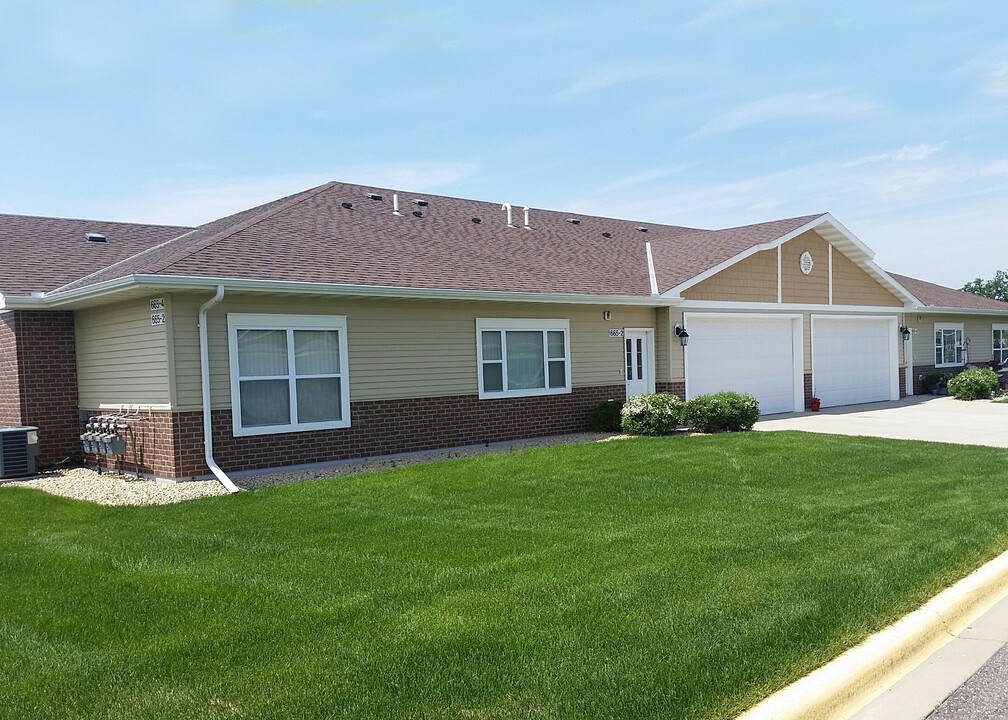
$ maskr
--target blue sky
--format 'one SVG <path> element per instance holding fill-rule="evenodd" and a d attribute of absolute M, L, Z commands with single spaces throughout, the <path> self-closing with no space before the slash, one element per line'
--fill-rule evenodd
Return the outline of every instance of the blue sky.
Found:
<path fill-rule="evenodd" d="M 1003 0 L 817 3 L 778 0 L 422 3 L 410 0 L 342 1 L 15 2 L 0 0 L 0 212 L 187 224 L 203 222 L 332 179 L 495 201 L 701 227 L 725 227 L 823 211 L 831 212 L 875 251 L 883 268 L 954 286 L 1008 267 L 1008 7 Z"/>

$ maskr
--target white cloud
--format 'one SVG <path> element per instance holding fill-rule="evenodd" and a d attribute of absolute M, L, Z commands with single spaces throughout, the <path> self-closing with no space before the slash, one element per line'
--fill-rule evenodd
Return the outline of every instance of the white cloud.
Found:
<path fill-rule="evenodd" d="M 428 191 L 463 180 L 473 174 L 477 168 L 476 164 L 463 162 L 415 162 L 411 163 L 385 163 L 336 167 L 329 173 L 229 179 L 214 181 L 168 179 L 139 190 L 134 196 L 120 199 L 98 214 L 102 217 L 124 221 L 186 225 L 197 225 L 335 180 L 383 187 L 400 188 L 418 191 Z"/>
<path fill-rule="evenodd" d="M 1007 158 L 988 164 L 980 169 L 980 173 L 983 175 L 995 175 L 1008 174 L 1008 158 Z"/>
<path fill-rule="evenodd" d="M 583 76 L 557 94 L 557 98 L 570 98 L 599 91 L 638 80 L 648 78 L 674 75 L 683 72 L 683 67 L 665 64 L 622 63 L 603 67 Z"/>
<path fill-rule="evenodd" d="M 698 140 L 729 133 L 748 127 L 779 120 L 801 118 L 846 118 L 867 116 L 876 109 L 876 105 L 865 99 L 843 94 L 838 91 L 832 90 L 806 94 L 781 94 L 754 101 L 734 108 L 710 120 L 693 133 L 687 136 L 686 140 Z"/>
<path fill-rule="evenodd" d="M 852 167 L 865 164 L 884 162 L 898 162 L 919 161 L 941 151 L 947 144 L 947 140 L 940 143 L 906 146 L 879 154 L 861 157 L 844 164 L 844 167 Z"/>
<path fill-rule="evenodd" d="M 705 11 L 698 16 L 683 25 L 683 29 L 694 29 L 726 21 L 738 16 L 759 10 L 763 8 L 783 4 L 786 0 L 722 0 L 714 3 Z"/>

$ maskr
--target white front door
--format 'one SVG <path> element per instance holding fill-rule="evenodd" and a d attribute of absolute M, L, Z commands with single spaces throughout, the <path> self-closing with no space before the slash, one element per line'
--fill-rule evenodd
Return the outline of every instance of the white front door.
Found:
<path fill-rule="evenodd" d="M 626 398 L 654 391 L 653 375 L 649 337 L 651 333 L 641 330 L 626 330 L 624 334 L 624 357 L 626 372 Z"/>

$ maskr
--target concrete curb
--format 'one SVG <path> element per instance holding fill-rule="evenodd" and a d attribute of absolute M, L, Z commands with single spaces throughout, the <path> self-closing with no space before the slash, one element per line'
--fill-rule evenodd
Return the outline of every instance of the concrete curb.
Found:
<path fill-rule="evenodd" d="M 739 716 L 737 720 L 841 720 L 850 716 L 945 644 L 991 607 L 1008 592 L 1008 552 L 1005 552 L 933 598 L 924 605 L 813 672 L 770 696 Z"/>

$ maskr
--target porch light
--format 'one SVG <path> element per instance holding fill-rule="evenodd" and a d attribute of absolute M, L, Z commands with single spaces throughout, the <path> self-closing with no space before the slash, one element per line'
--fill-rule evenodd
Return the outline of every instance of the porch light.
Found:
<path fill-rule="evenodd" d="M 899 331 L 902 335 L 904 341 L 909 340 L 911 336 L 911 329 L 904 325 L 899 325 Z"/>
<path fill-rule="evenodd" d="M 675 334 L 679 339 L 680 343 L 682 347 L 686 347 L 688 343 L 689 335 L 684 327 L 677 325 L 675 327 Z"/>

